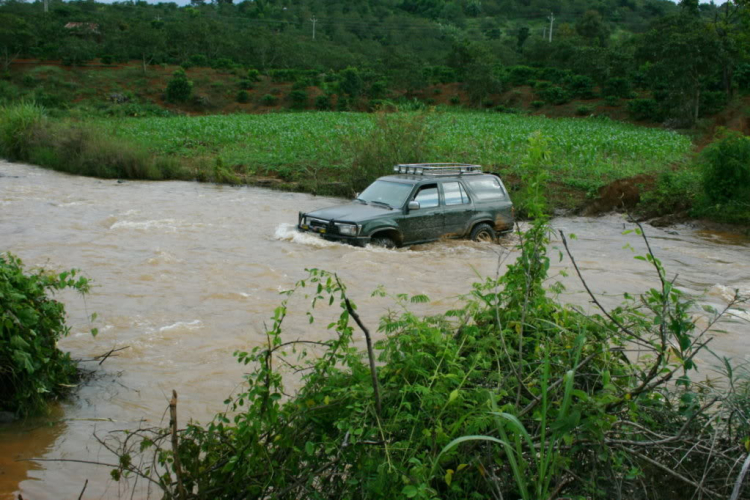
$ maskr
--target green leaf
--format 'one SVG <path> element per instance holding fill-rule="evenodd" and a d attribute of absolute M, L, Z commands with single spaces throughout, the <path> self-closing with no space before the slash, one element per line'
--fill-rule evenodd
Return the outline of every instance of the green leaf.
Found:
<path fill-rule="evenodd" d="M 459 391 L 457 388 L 450 393 L 448 402 L 449 404 L 453 402 L 458 396 L 459 395 Z"/>
<path fill-rule="evenodd" d="M 408 485 L 403 488 L 402 493 L 404 495 L 408 498 L 413 498 L 417 495 L 418 491 L 416 487 L 413 485 Z"/>

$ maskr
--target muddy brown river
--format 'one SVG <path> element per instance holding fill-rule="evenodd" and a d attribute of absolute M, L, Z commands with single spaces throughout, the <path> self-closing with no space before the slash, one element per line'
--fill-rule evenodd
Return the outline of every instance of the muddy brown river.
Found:
<path fill-rule="evenodd" d="M 237 349 L 246 350 L 263 342 L 263 324 L 281 300 L 279 293 L 306 275 L 305 268 L 314 267 L 339 272 L 366 323 L 375 328 L 378 318 L 394 305 L 391 299 L 370 297 L 379 284 L 392 293 L 426 294 L 433 300 L 416 310 L 433 313 L 452 307 L 480 275 L 495 275 L 500 255 L 513 241 L 500 245 L 462 241 L 441 242 L 405 249 L 392 250 L 349 247 L 294 231 L 298 210 L 308 211 L 340 200 L 252 188 L 181 182 L 123 182 L 69 176 L 25 165 L 0 162 L 0 252 L 10 251 L 20 256 L 28 266 L 58 270 L 80 268 L 96 285 L 86 299 L 71 293 L 59 297 L 67 304 L 72 334 L 59 344 L 76 358 L 88 359 L 118 347 L 129 347 L 100 365 L 84 363 L 97 371 L 94 379 L 81 386 L 74 399 L 56 407 L 49 418 L 0 426 L 0 499 L 15 498 L 19 492 L 24 499 L 77 498 L 88 478 L 84 499 L 131 497 L 133 483 L 114 483 L 106 467 L 75 462 L 17 461 L 23 458 L 66 459 L 109 463 L 115 459 L 92 437 L 115 430 L 162 424 L 171 389 L 178 391 L 180 420 L 208 421 L 241 381 L 243 371 L 231 355 Z M 655 250 L 682 289 L 699 297 L 699 302 L 724 307 L 735 288 L 750 294 L 750 239 L 680 226 L 664 230 L 646 226 Z M 556 218 L 552 226 L 578 236 L 570 243 L 590 285 L 607 305 L 618 304 L 624 292 L 636 293 L 658 284 L 652 269 L 632 256 L 645 252 L 638 236 L 621 234 L 629 226 L 619 214 L 595 218 Z M 735 310 L 712 344 L 715 353 L 750 362 L 749 310 Z M 326 339 L 329 335 L 324 326 L 335 311 L 324 309 L 315 313 L 321 320 L 309 326 L 302 297 L 292 300 L 293 311 L 284 328 L 288 339 Z M 568 289 L 561 299 L 591 309 L 590 302 L 573 274 L 561 279 Z M 713 376 L 714 359 L 707 355 L 700 361 L 701 376 Z M 553 273 L 570 268 L 569 261 L 554 259 Z M 150 495 L 143 485 L 135 484 L 137 499 Z M 86 320 L 93 311 L 99 316 L 93 326 Z M 88 332 L 95 325 L 100 335 L 93 340 Z"/>

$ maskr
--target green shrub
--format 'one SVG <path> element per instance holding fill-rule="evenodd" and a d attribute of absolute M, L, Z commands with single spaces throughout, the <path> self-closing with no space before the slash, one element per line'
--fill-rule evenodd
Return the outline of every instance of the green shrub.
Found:
<path fill-rule="evenodd" d="M 351 108 L 351 100 L 345 96 L 341 95 L 339 95 L 336 102 L 336 110 L 339 111 L 349 111 Z"/>
<path fill-rule="evenodd" d="M 195 54 L 189 57 L 189 62 L 191 66 L 200 67 L 208 67 L 208 59 L 206 55 L 202 54 Z"/>
<path fill-rule="evenodd" d="M 296 81 L 292 84 L 292 90 L 294 91 L 299 90 L 304 91 L 310 86 L 311 86 L 309 81 L 308 80 L 303 78 Z"/>
<path fill-rule="evenodd" d="M 535 109 L 539 109 L 545 105 L 544 101 L 536 100 L 531 102 L 531 107 Z"/>
<path fill-rule="evenodd" d="M 249 93 L 245 90 L 240 90 L 238 93 L 236 98 L 237 102 L 241 103 L 245 103 L 249 102 L 249 97 L 250 97 Z"/>
<path fill-rule="evenodd" d="M 368 97 L 371 99 L 381 99 L 385 97 L 388 89 L 387 82 L 383 80 L 377 80 L 371 84 L 367 92 Z M 434 90 L 439 90 L 438 88 Z"/>
<path fill-rule="evenodd" d="M 573 96 L 584 99 L 589 99 L 594 97 L 594 82 L 590 77 L 583 75 L 576 75 L 568 80 L 568 88 Z"/>
<path fill-rule="evenodd" d="M 0 107 L 0 151 L 3 157 L 13 160 L 27 160 L 35 134 L 44 126 L 46 119 L 43 108 L 34 103 L 27 102 Z"/>
<path fill-rule="evenodd" d="M 36 85 L 37 81 L 34 77 L 33 75 L 26 73 L 22 78 L 22 84 L 26 87 L 32 87 Z"/>
<path fill-rule="evenodd" d="M 182 69 L 178 69 L 173 73 L 173 77 L 168 83 L 166 90 L 166 99 L 170 102 L 184 103 L 190 99 L 193 88 L 193 82 L 188 80 L 185 71 Z"/>
<path fill-rule="evenodd" d="M 591 106 L 585 105 L 581 105 L 577 107 L 575 111 L 576 115 L 581 116 L 587 116 L 591 115 L 593 111 L 593 107 Z"/>
<path fill-rule="evenodd" d="M 428 66 L 423 68 L 423 74 L 426 80 L 431 84 L 441 83 L 444 84 L 451 83 L 457 81 L 457 76 L 456 71 L 452 68 L 444 66 Z"/>
<path fill-rule="evenodd" d="M 727 131 L 719 139 L 704 150 L 700 158 L 703 165 L 703 189 L 709 203 L 714 204 L 739 203 L 744 204 L 750 211 L 750 139 L 739 132 Z"/>
<path fill-rule="evenodd" d="M 701 116 L 707 116 L 715 114 L 719 112 L 727 106 L 727 96 L 725 92 L 721 91 L 703 91 L 700 95 L 700 112 Z"/>
<path fill-rule="evenodd" d="M 535 80 L 537 79 L 540 72 L 539 69 L 526 66 L 513 66 L 508 68 L 505 78 L 508 83 L 515 86 L 531 84 Z"/>
<path fill-rule="evenodd" d="M 248 79 L 244 78 L 240 80 L 239 85 L 240 89 L 243 90 L 252 90 L 254 87 L 254 82 Z"/>
<path fill-rule="evenodd" d="M 114 61 L 114 56 L 110 55 L 102 55 L 100 59 L 101 64 L 107 65 L 111 65 Z"/>
<path fill-rule="evenodd" d="M 652 215 L 667 215 L 686 211 L 691 208 L 701 187 L 700 171 L 691 166 L 680 170 L 662 172 L 658 178 L 654 189 L 641 193 L 641 198 L 638 208 Z"/>
<path fill-rule="evenodd" d="M 363 81 L 359 71 L 356 67 L 348 67 L 341 71 L 338 86 L 340 92 L 350 98 L 357 98 L 362 93 L 363 87 Z"/>
<path fill-rule="evenodd" d="M 212 68 L 216 70 L 230 70 L 234 68 L 235 62 L 228 58 L 220 58 L 212 63 Z"/>
<path fill-rule="evenodd" d="M 461 103 L 461 101 L 460 96 L 456 95 L 450 97 L 449 101 L 451 105 L 460 105 Z"/>
<path fill-rule="evenodd" d="M 609 96 L 624 98 L 629 98 L 632 90 L 631 83 L 627 78 L 619 77 L 615 77 L 606 81 L 602 89 L 602 96 L 605 97 L 611 97 Z"/>
<path fill-rule="evenodd" d="M 315 101 L 315 105 L 316 109 L 323 111 L 330 110 L 332 106 L 331 103 L 331 96 L 327 94 L 323 94 L 316 97 Z"/>
<path fill-rule="evenodd" d="M 287 69 L 279 69 L 275 70 L 270 70 L 268 73 L 271 78 L 273 82 L 279 83 L 286 82 L 293 82 L 297 80 L 299 74 L 299 70 Z"/>
<path fill-rule="evenodd" d="M 22 93 L 21 89 L 12 83 L 8 81 L 0 79 L 0 104 L 5 103 L 10 103 L 19 99 Z"/>
<path fill-rule="evenodd" d="M 605 97 L 604 101 L 606 105 L 611 107 L 615 107 L 620 105 L 620 99 L 616 96 L 608 96 L 606 97 Z"/>
<path fill-rule="evenodd" d="M 273 106 L 277 104 L 279 99 L 278 98 L 278 97 L 271 94 L 267 94 L 261 97 L 261 104 L 265 106 Z"/>
<path fill-rule="evenodd" d="M 553 87 L 553 84 L 551 82 L 542 80 L 538 80 L 534 82 L 532 86 L 537 93 L 548 89 Z"/>
<path fill-rule="evenodd" d="M 627 105 L 628 111 L 631 117 L 636 120 L 642 120 L 659 121 L 661 116 L 658 103 L 653 99 L 634 99 L 629 101 Z"/>
<path fill-rule="evenodd" d="M 308 93 L 304 90 L 293 90 L 289 95 L 289 99 L 293 108 L 298 109 L 303 109 L 307 106 L 308 98 Z"/>
<path fill-rule="evenodd" d="M 247 79 L 252 82 L 256 82 L 260 81 L 260 74 L 259 70 L 255 69 L 248 69 L 247 74 Z"/>
<path fill-rule="evenodd" d="M 48 401 L 61 398 L 78 377 L 77 367 L 68 353 L 64 353 L 57 348 L 57 342 L 69 334 L 70 329 L 65 323 L 65 309 L 63 304 L 49 296 L 67 288 L 75 290 L 82 294 L 88 293 L 90 285 L 87 279 L 74 270 L 56 274 L 41 270 L 29 273 L 25 272 L 22 261 L 11 254 L 0 254 L 0 326 L 0 401 L 0 410 L 14 413 L 19 416 L 27 416 L 44 412 Z"/>
<path fill-rule="evenodd" d="M 538 93 L 539 95 L 545 102 L 556 105 L 561 105 L 569 102 L 571 98 L 569 93 L 563 88 L 558 86 L 551 86 L 553 87 L 546 88 Z"/>
<path fill-rule="evenodd" d="M 546 67 L 541 70 L 539 74 L 539 78 L 549 81 L 556 84 L 562 84 L 567 80 L 571 78 L 571 70 L 565 70 L 553 67 Z"/>

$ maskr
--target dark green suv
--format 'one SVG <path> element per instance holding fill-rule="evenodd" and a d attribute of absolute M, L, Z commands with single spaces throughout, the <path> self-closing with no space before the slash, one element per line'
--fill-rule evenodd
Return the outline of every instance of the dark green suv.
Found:
<path fill-rule="evenodd" d="M 507 191 L 498 176 L 484 173 L 478 165 L 456 164 L 409 164 L 394 166 L 395 174 L 379 178 L 350 203 L 299 214 L 298 229 L 318 233 L 324 238 L 361 245 L 370 243 L 389 248 L 432 241 L 442 238 L 455 238 L 468 237 L 474 240 L 493 241 L 498 233 L 512 230 L 514 221 L 513 206 Z"/>

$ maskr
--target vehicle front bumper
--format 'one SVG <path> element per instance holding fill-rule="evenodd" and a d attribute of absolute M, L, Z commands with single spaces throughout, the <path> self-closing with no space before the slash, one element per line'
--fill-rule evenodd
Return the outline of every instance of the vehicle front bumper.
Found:
<path fill-rule="evenodd" d="M 302 232 L 308 232 L 320 235 L 323 238 L 327 240 L 343 242 L 358 246 L 364 246 L 370 243 L 371 239 L 369 236 L 353 236 L 341 234 L 337 232 L 330 226 L 324 227 L 303 225 L 300 220 L 297 226 L 297 229 Z"/>

